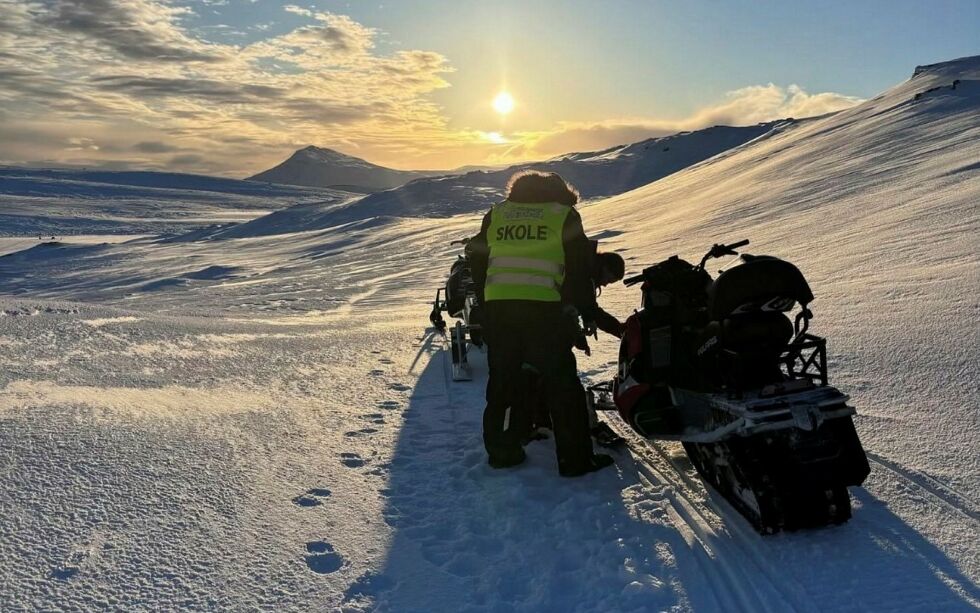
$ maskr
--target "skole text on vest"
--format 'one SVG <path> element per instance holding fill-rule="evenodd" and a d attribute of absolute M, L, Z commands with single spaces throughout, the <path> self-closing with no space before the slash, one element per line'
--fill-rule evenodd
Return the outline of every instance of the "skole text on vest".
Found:
<path fill-rule="evenodd" d="M 500 241 L 507 240 L 548 240 L 548 227 L 544 225 L 536 225 L 526 224 L 512 225 L 508 224 L 497 228 L 496 233 L 496 240 Z"/>

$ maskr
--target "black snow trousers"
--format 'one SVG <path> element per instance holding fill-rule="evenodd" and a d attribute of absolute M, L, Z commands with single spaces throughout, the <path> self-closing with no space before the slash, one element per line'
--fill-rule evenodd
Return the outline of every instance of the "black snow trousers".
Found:
<path fill-rule="evenodd" d="M 576 363 L 572 348 L 578 333 L 577 327 L 563 311 L 560 303 L 516 300 L 486 302 L 484 330 L 488 348 L 489 377 L 486 394 L 487 404 L 483 419 L 483 431 L 485 446 L 490 457 L 510 457 L 519 453 L 529 431 L 533 408 L 525 396 L 525 381 L 529 370 L 537 375 L 539 389 L 551 417 L 559 466 L 577 466 L 591 458 L 593 452 L 584 389 L 578 376 Z"/>

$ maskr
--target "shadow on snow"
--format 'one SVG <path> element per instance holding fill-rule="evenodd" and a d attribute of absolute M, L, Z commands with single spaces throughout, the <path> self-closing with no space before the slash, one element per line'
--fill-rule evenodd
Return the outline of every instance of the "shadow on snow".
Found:
<path fill-rule="evenodd" d="M 431 329 L 419 342 L 415 363 L 423 366 L 404 415 L 404 422 L 390 463 L 385 521 L 393 530 L 387 557 L 378 571 L 361 576 L 345 593 L 345 605 L 395 611 L 553 611 L 662 610 L 677 606 L 699 610 L 738 610 L 754 602 L 773 611 L 800 604 L 815 608 L 973 610 L 967 599 L 980 598 L 977 588 L 946 556 L 864 490 L 854 492 L 859 503 L 852 523 L 838 528 L 761 538 L 716 495 L 709 495 L 715 506 L 726 508 L 727 521 L 740 524 L 708 535 L 706 543 L 677 521 L 670 507 L 674 486 L 643 478 L 627 452 L 617 454 L 618 468 L 571 480 L 558 477 L 551 440 L 530 444 L 526 463 L 515 469 L 495 471 L 486 466 L 481 434 L 485 364 L 482 355 L 474 351 L 475 382 L 452 383 L 441 340 Z M 761 578 L 742 568 L 743 553 L 763 558 Z M 721 545 L 733 550 L 734 555 L 716 557 Z"/>

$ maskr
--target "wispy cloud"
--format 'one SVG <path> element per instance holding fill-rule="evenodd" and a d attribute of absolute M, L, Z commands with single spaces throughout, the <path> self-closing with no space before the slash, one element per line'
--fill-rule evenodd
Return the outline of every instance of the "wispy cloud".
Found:
<path fill-rule="evenodd" d="M 227 49 L 191 38 L 175 26 L 175 19 L 189 10 L 146 0 L 54 0 L 31 12 L 35 17 L 32 25 L 47 27 L 70 36 L 75 45 L 91 44 L 95 49 L 108 47 L 124 57 L 137 60 L 150 60 L 170 62 L 212 62 L 228 60 L 229 55 Z"/>
<path fill-rule="evenodd" d="M 784 118 L 794 117 L 798 118 L 815 116 L 842 110 L 863 102 L 860 98 L 830 92 L 810 94 L 796 84 L 784 88 L 771 83 L 764 86 L 751 86 L 729 92 L 722 101 L 700 109 L 688 117 L 678 120 L 625 119 L 596 122 L 575 122 L 561 123 L 550 130 L 518 135 L 516 145 L 500 153 L 501 159 L 512 157 L 548 157 L 572 151 L 592 151 L 689 130 L 695 130 L 716 125 L 749 125 Z"/>
<path fill-rule="evenodd" d="M 7 121 L 22 127 L 45 125 L 45 134 L 64 129 L 65 137 L 25 142 L 25 138 L 0 142 L 0 160 L 12 162 L 39 158 L 95 165 L 106 151 L 133 151 L 144 155 L 133 164 L 225 173 L 249 173 L 271 164 L 292 147 L 312 143 L 356 142 L 370 148 L 395 150 L 447 130 L 439 108 L 427 98 L 432 91 L 449 85 L 443 77 L 452 70 L 446 58 L 431 51 L 407 50 L 385 55 L 375 51 L 377 31 L 343 15 L 290 8 L 312 21 L 283 34 L 245 45 L 215 43 L 197 39 L 181 23 L 188 10 L 152 0 L 53 0 L 42 2 L 0 1 L 0 111 Z M 169 151 L 140 144 L 152 142 L 166 143 L 182 154 L 168 157 Z M 81 147 L 65 139 L 80 134 L 94 145 Z"/>

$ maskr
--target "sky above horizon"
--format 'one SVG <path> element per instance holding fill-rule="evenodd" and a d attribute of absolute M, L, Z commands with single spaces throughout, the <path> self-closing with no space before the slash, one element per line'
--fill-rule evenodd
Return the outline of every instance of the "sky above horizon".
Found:
<path fill-rule="evenodd" d="M 788 116 L 805 117 L 847 108 L 910 77 L 915 66 L 980 53 L 980 3 L 976 0 L 862 0 L 814 3 L 796 0 L 726 1 L 452 0 L 378 1 L 286 0 L 0 0 L 0 164 L 52 165 L 169 170 L 241 177 L 266 169 L 307 144 L 331 148 L 394 168 L 439 169 L 471 164 L 497 164 L 591 150 L 715 124 L 747 125 Z M 490 103 L 503 90 L 516 100 L 512 113 L 499 113 Z"/>

